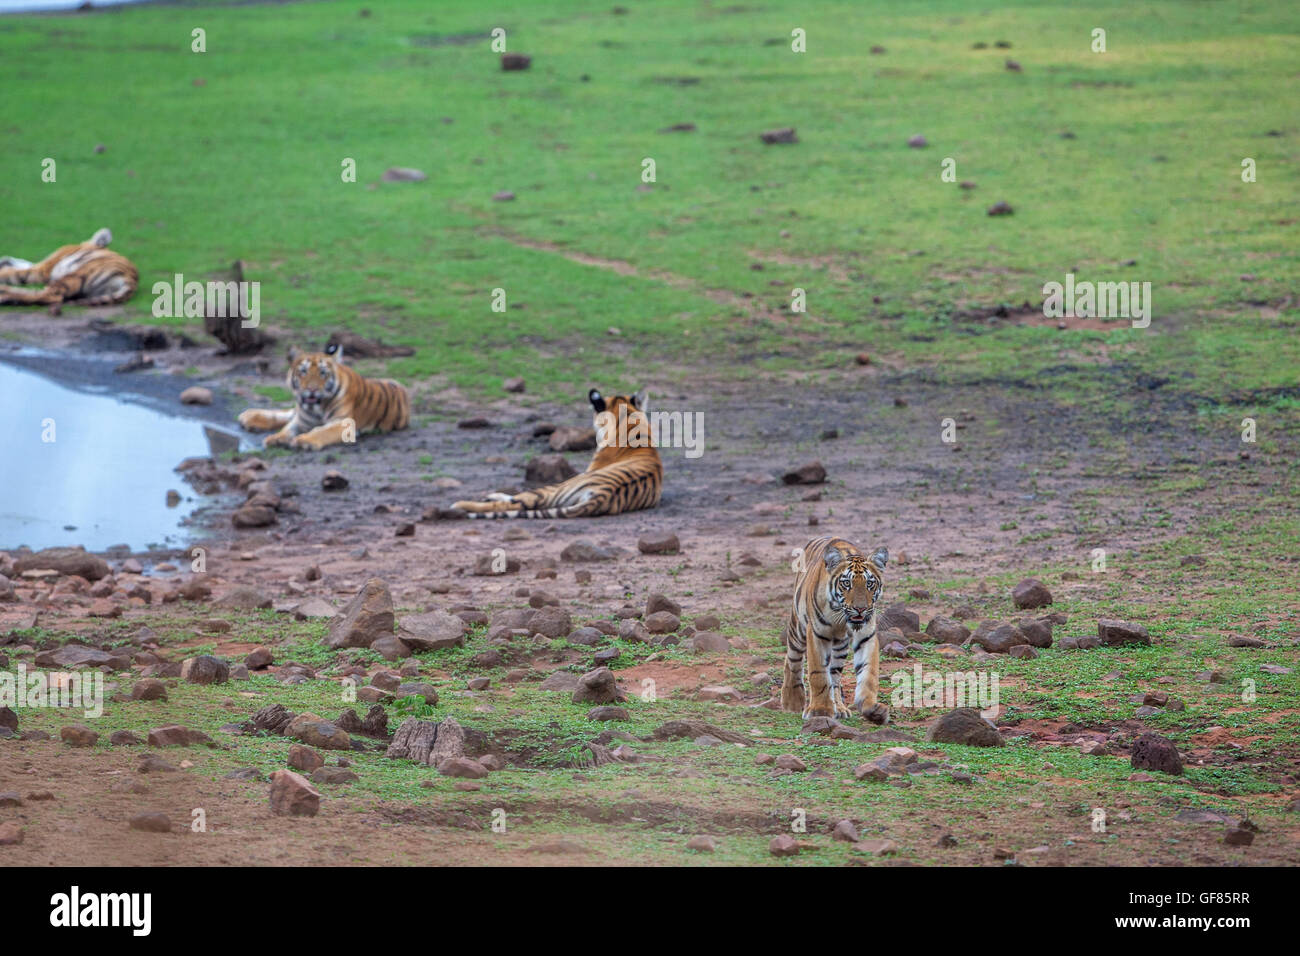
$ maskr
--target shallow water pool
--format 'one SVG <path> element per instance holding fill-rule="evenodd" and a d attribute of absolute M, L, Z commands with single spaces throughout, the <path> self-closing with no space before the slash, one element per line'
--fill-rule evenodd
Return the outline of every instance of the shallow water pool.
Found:
<path fill-rule="evenodd" d="M 210 455 L 209 424 L 179 415 L 170 415 L 98 387 L 72 388 L 30 370 L 0 363 L 0 549 L 81 545 L 94 552 L 125 543 L 134 551 L 183 545 L 192 536 L 184 523 L 196 505 L 194 490 L 173 470 L 185 457 Z M 179 492 L 181 500 L 169 503 L 168 491 Z"/>

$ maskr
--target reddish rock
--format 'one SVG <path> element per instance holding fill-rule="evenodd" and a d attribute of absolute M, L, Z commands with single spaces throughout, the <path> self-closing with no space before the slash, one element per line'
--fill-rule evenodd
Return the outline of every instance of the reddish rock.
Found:
<path fill-rule="evenodd" d="M 320 793 L 302 775 L 290 770 L 279 770 L 271 774 L 269 797 L 272 812 L 278 815 L 299 816 L 314 816 L 318 814 L 320 803 Z"/>

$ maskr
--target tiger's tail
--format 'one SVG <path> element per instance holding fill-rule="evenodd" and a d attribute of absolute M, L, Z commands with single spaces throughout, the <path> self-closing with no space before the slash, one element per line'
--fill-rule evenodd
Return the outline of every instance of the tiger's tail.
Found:
<path fill-rule="evenodd" d="M 458 501 L 453 504 L 453 509 L 463 512 L 466 517 L 473 519 L 491 519 L 510 518 L 543 519 L 572 517 L 579 516 L 582 505 L 530 507 L 522 502 L 508 498 L 499 500 L 481 501 Z"/>

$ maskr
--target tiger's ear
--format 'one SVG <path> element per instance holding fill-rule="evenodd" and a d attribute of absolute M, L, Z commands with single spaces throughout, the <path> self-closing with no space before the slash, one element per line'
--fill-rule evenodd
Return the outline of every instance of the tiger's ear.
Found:
<path fill-rule="evenodd" d="M 112 239 L 112 233 L 107 227 L 103 227 L 95 232 L 90 241 L 100 248 L 108 246 Z"/>
<path fill-rule="evenodd" d="M 834 569 L 843 561 L 845 557 L 842 552 L 835 548 L 831 548 L 826 551 L 824 558 L 825 565 L 828 572 L 834 572 Z"/>
<path fill-rule="evenodd" d="M 291 365 L 295 364 L 302 353 L 296 346 L 290 346 L 287 353 L 287 364 Z"/>
<path fill-rule="evenodd" d="M 648 393 L 644 387 L 631 396 L 631 402 L 636 409 L 643 411 L 646 409 L 648 401 Z"/>
<path fill-rule="evenodd" d="M 324 353 L 329 356 L 342 365 L 343 359 L 343 347 L 341 343 L 331 343 L 326 346 Z"/>
<path fill-rule="evenodd" d="M 606 402 L 598 390 L 593 388 L 589 391 L 588 398 L 597 413 L 606 411 Z"/>
<path fill-rule="evenodd" d="M 873 553 L 870 557 L 871 562 L 881 569 L 886 567 L 889 555 L 887 548 L 881 547 Z"/>

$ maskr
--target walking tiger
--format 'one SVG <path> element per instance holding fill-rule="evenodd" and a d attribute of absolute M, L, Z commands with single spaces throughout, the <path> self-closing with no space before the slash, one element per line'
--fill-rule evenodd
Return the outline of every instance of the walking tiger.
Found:
<path fill-rule="evenodd" d="M 457 501 L 452 508 L 466 513 L 471 518 L 560 518 L 608 515 L 655 507 L 659 503 L 662 489 L 662 463 L 654 443 L 650 422 L 645 413 L 647 398 L 644 389 L 630 396 L 614 396 L 607 401 L 595 388 L 587 394 L 595 412 L 594 424 L 598 434 L 597 450 L 586 471 L 557 484 L 512 495 L 494 494 L 486 501 Z"/>
<path fill-rule="evenodd" d="M 810 540 L 802 551 L 802 568 L 796 578 L 791 613 L 784 630 L 786 651 L 781 698 L 782 710 L 801 712 L 803 717 L 848 717 L 855 711 L 871 722 L 882 724 L 888 719 L 888 709 L 877 701 L 879 664 L 876 616 L 889 551 L 882 547 L 866 558 L 854 545 L 841 538 L 827 536 Z M 857 680 L 852 710 L 845 705 L 840 685 L 843 666 L 851 651 Z M 802 678 L 805 656 L 807 660 L 807 682 Z"/>
<path fill-rule="evenodd" d="M 138 270 L 127 258 L 106 248 L 113 238 L 109 228 L 101 228 L 86 242 L 61 247 L 36 264 L 14 257 L 0 257 L 0 304 L 25 304 L 57 306 L 68 300 L 78 300 L 78 304 L 93 306 L 119 304 L 133 296 L 138 284 Z"/>

